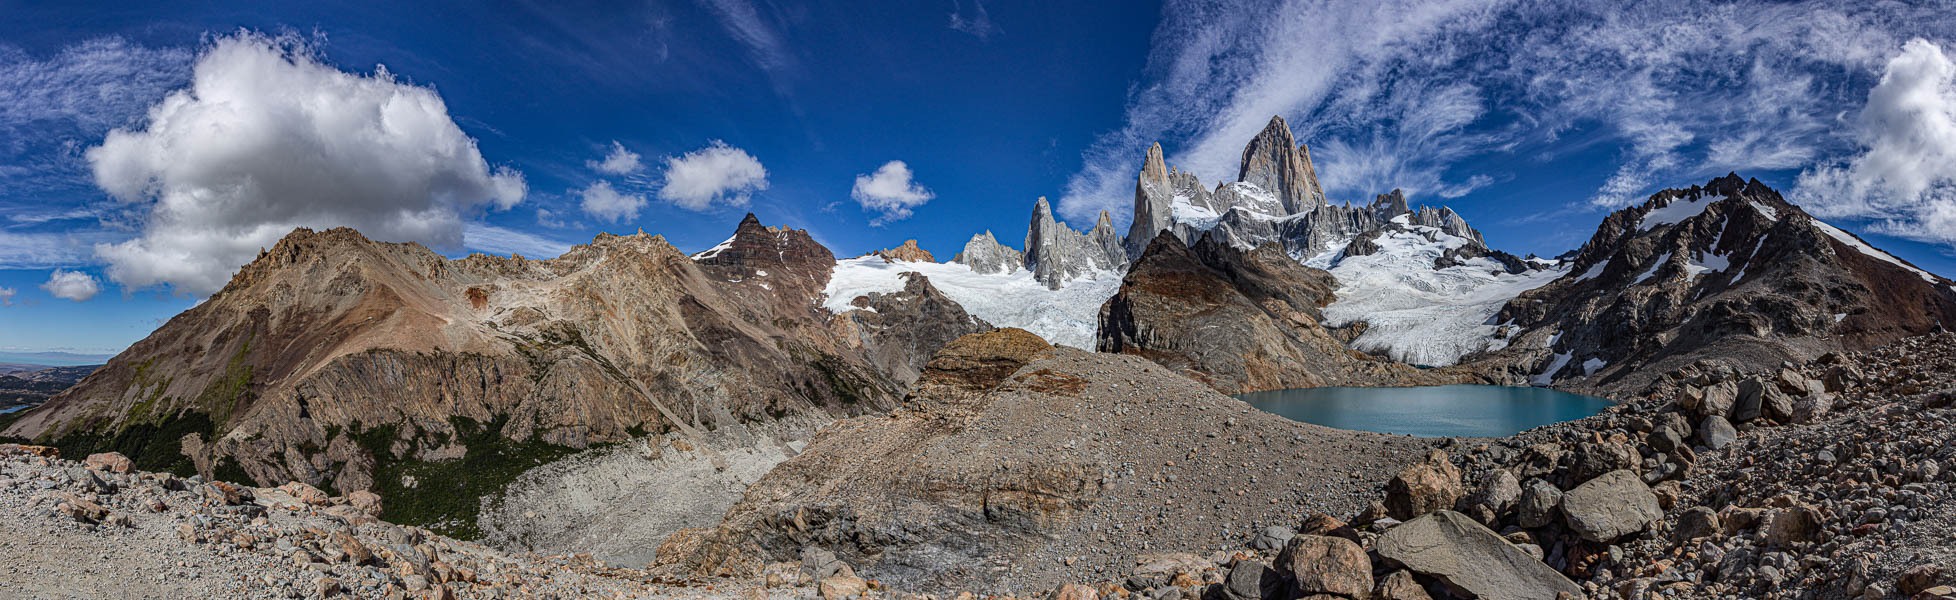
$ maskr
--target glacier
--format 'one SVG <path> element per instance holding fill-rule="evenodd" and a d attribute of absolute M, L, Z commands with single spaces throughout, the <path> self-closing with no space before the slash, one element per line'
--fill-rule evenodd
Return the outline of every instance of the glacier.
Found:
<path fill-rule="evenodd" d="M 928 278 L 932 286 L 973 315 L 998 327 L 1015 327 L 1035 333 L 1051 343 L 1093 351 L 1101 305 L 1118 292 L 1124 272 L 1116 270 L 1097 270 L 1070 280 L 1058 289 L 1050 289 L 1035 278 L 1032 272 L 1018 266 L 1004 273 L 980 274 L 964 264 L 893 260 L 872 255 L 838 261 L 820 304 L 836 314 L 861 309 L 850 304 L 854 298 L 871 293 L 894 293 L 904 288 L 903 272 L 919 273 Z"/>
<path fill-rule="evenodd" d="M 1451 366 L 1472 353 L 1503 349 L 1508 343 L 1496 337 L 1497 326 L 1491 321 L 1507 301 L 1528 290 L 1545 285 L 1569 272 L 1564 264 L 1510 275 L 1499 262 L 1485 258 L 1472 258 L 1462 264 L 1434 270 L 1435 261 L 1448 250 L 1466 245 L 1469 241 L 1432 227 L 1416 225 L 1382 234 L 1375 243 L 1380 250 L 1370 255 L 1340 257 L 1327 262 L 1322 255 L 1311 263 L 1333 262 L 1328 269 L 1339 282 L 1335 300 L 1324 309 L 1326 325 L 1337 327 L 1364 320 L 1369 327 L 1349 345 L 1355 349 L 1422 366 Z"/>

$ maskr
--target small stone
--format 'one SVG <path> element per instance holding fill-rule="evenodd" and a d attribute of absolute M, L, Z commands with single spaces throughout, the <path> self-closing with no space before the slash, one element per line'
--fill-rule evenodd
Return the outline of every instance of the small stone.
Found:
<path fill-rule="evenodd" d="M 1295 532 L 1288 528 L 1280 526 L 1272 526 L 1262 529 L 1250 544 L 1252 548 L 1260 551 L 1273 552 L 1282 549 L 1286 542 L 1295 536 Z"/>
<path fill-rule="evenodd" d="M 133 461 L 118 452 L 94 453 L 85 458 L 84 464 L 91 468 L 106 472 L 123 474 L 130 473 L 133 469 Z"/>
<path fill-rule="evenodd" d="M 1391 573 L 1382 578 L 1378 587 L 1372 596 L 1373 600 L 1433 600 L 1424 588 L 1420 586 L 1409 571 L 1399 570 Z"/>
<path fill-rule="evenodd" d="M 1047 600 L 1098 600 L 1098 593 L 1093 587 L 1072 583 L 1066 583 L 1056 588 L 1047 596 Z M 827 581 L 823 585 L 823 596 L 825 600 L 836 600 L 840 597 L 832 597 L 828 595 Z"/>
<path fill-rule="evenodd" d="M 381 516 L 383 511 L 382 502 L 380 496 L 368 490 L 358 490 L 348 494 L 347 499 L 349 504 L 370 516 L 377 518 Z"/>

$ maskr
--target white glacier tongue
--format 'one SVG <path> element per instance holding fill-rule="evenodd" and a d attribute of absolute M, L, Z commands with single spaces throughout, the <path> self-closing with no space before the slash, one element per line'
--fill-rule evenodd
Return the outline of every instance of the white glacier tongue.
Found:
<path fill-rule="evenodd" d="M 970 313 L 998 327 L 1017 327 L 1041 336 L 1051 343 L 1089 350 L 1094 350 L 1100 306 L 1117 292 L 1121 284 L 1120 271 L 1096 271 L 1069 281 L 1060 289 L 1050 289 L 1025 268 L 1004 273 L 980 274 L 963 264 L 899 261 L 887 261 L 874 255 L 838 261 L 829 283 L 823 292 L 822 306 L 836 313 L 859 309 L 849 303 L 855 298 L 870 293 L 894 293 L 905 287 L 901 273 L 914 272 L 928 277 L 930 284 Z"/>
<path fill-rule="evenodd" d="M 1417 226 L 1380 235 L 1375 242 L 1379 250 L 1368 255 L 1343 257 L 1328 270 L 1338 279 L 1337 299 L 1324 310 L 1326 324 L 1335 327 L 1365 320 L 1367 328 L 1350 346 L 1361 351 L 1384 354 L 1397 361 L 1426 366 L 1454 365 L 1467 354 L 1504 348 L 1507 342 L 1494 337 L 1497 327 L 1490 322 L 1506 302 L 1525 291 L 1549 283 L 1567 272 L 1567 265 L 1510 275 L 1500 262 L 1483 257 L 1470 259 L 1459 265 L 1435 270 L 1435 261 L 1448 250 L 1466 245 L 1469 241 L 1431 227 Z"/>

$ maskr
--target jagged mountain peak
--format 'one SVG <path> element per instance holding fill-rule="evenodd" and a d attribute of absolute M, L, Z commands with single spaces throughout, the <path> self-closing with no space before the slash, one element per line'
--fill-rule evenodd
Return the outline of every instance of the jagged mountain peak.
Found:
<path fill-rule="evenodd" d="M 1048 201 L 1042 195 L 1036 202 L 1024 246 L 1023 265 L 1050 289 L 1059 289 L 1066 281 L 1100 272 L 1118 271 L 1126 266 L 1126 260 L 1120 237 L 1113 230 L 1111 220 L 1104 212 L 1095 227 L 1086 233 L 1079 232 L 1054 219 Z"/>
<path fill-rule="evenodd" d="M 1163 151 L 1159 142 L 1155 142 L 1147 151 L 1144 160 L 1144 164 L 1139 177 L 1143 182 L 1166 182 L 1170 174 L 1163 155 Z"/>
<path fill-rule="evenodd" d="M 1325 204 L 1323 193 L 1315 176 L 1314 168 L 1307 165 L 1287 123 L 1281 116 L 1274 116 L 1264 129 L 1244 147 L 1237 181 L 1253 184 L 1276 195 L 1283 205 L 1284 216 L 1311 212 Z"/>

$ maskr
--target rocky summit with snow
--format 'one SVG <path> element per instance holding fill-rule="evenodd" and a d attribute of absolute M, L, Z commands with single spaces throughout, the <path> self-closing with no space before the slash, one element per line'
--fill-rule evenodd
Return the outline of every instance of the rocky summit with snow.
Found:
<path fill-rule="evenodd" d="M 0 587 L 30 597 L 587 597 L 1205 599 L 1230 600 L 1504 598 L 1956 598 L 1956 454 L 1949 442 L 1956 390 L 1956 286 L 1809 214 L 1760 182 L 1727 175 L 1611 213 L 1582 247 L 1552 260 L 1500 252 L 1451 207 L 1414 204 L 1397 189 L 1357 202 L 1328 199 L 1308 150 L 1277 117 L 1245 145 L 1235 180 L 1207 186 L 1152 145 L 1140 159 L 1126 235 L 1104 210 L 1088 230 L 1073 229 L 1037 198 L 1020 248 L 980 231 L 945 263 L 913 241 L 842 260 L 808 233 L 744 217 L 724 242 L 688 256 L 655 235 L 601 236 L 556 258 L 444 257 L 418 245 L 376 242 L 351 229 L 296 230 L 238 271 L 227 286 L 43 403 L 0 419 L 0 542 L 16 557 Z M 1297 388 L 1448 385 L 1543 386 L 1608 398 L 1603 413 L 1498 438 L 1426 438 L 1336 429 L 1289 420 L 1226 395 Z"/>

